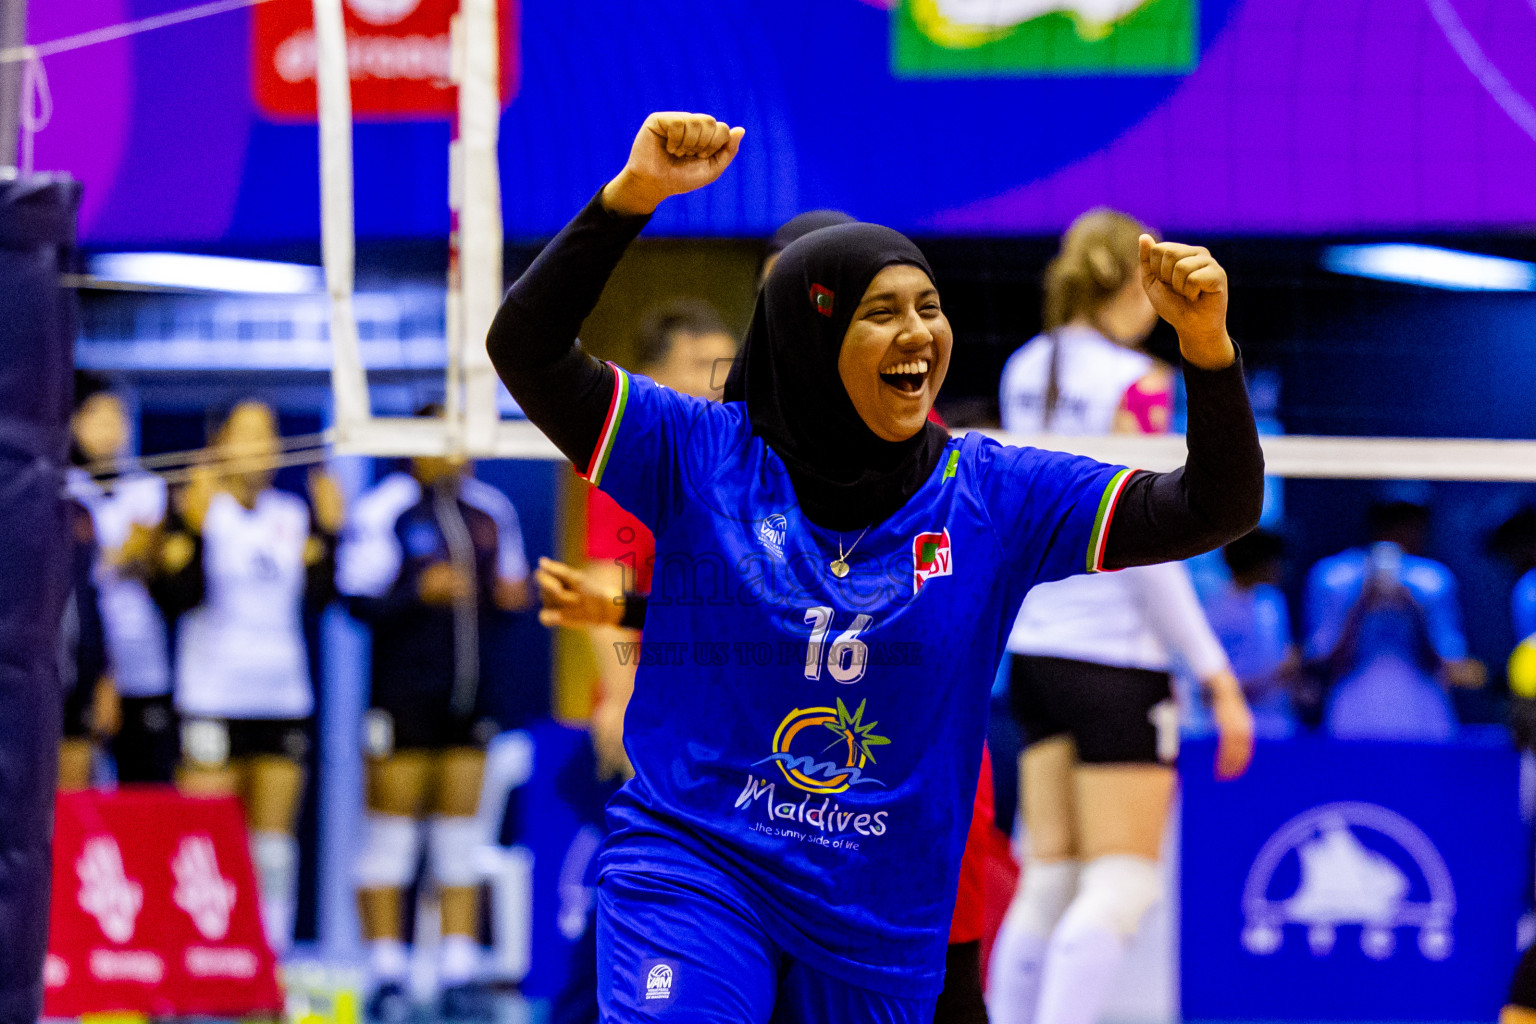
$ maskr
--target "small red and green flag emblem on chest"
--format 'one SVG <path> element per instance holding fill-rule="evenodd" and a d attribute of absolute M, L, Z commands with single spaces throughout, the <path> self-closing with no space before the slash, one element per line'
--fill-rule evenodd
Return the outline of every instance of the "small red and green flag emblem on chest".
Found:
<path fill-rule="evenodd" d="M 925 582 L 934 577 L 952 575 L 953 558 L 950 537 L 946 528 L 939 532 L 920 533 L 913 538 L 914 568 L 914 594 L 918 593 Z"/>

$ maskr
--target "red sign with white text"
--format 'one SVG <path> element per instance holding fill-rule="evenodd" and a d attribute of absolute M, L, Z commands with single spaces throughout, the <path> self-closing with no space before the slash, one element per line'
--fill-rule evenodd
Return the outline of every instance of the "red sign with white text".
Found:
<path fill-rule="evenodd" d="M 211 1015 L 231 1016 L 282 1009 L 275 961 L 262 932 L 257 891 L 241 808 L 234 798 L 189 798 L 156 786 L 116 791 L 60 794 L 56 806 L 49 947 L 45 970 L 45 1017 L 78 1017 L 89 1012 L 130 1011 L 156 1016 Z"/>
<path fill-rule="evenodd" d="M 456 92 L 450 80 L 449 20 L 459 10 L 459 0 L 343 0 L 352 88 L 353 115 L 356 120 L 406 120 L 451 117 L 457 106 Z M 275 120 L 313 122 L 317 116 L 316 53 L 312 0 L 276 0 L 256 6 L 253 13 L 253 87 L 257 105 L 264 115 Z M 519 80 L 518 19 L 520 0 L 499 0 L 501 87 L 503 105 L 514 97 Z"/>

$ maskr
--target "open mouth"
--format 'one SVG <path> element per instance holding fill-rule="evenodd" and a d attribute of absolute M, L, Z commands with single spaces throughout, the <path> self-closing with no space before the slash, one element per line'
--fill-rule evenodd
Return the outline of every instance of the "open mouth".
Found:
<path fill-rule="evenodd" d="M 905 394 L 914 395 L 922 389 L 930 368 L 930 361 L 926 358 L 920 358 L 900 363 L 880 371 L 879 375 L 886 384 Z"/>

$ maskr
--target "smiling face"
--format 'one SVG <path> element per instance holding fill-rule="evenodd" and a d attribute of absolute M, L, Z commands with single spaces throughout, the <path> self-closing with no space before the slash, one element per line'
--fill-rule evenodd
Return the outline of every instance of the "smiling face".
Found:
<path fill-rule="evenodd" d="M 952 330 L 940 306 L 938 291 L 925 272 L 916 266 L 897 263 L 881 270 L 866 289 L 842 342 L 838 364 L 839 375 L 854 406 L 864 422 L 881 440 L 904 441 L 922 430 L 948 370 L 952 346 Z"/>

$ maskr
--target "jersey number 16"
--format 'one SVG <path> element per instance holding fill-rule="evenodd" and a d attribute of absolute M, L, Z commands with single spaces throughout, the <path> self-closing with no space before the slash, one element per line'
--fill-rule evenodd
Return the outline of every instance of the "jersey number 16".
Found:
<path fill-rule="evenodd" d="M 866 614 L 857 615 L 851 626 L 828 645 L 827 637 L 832 628 L 833 609 L 824 605 L 808 609 L 803 620 L 812 627 L 804 662 L 804 674 L 807 679 L 820 680 L 824 661 L 829 674 L 839 683 L 850 684 L 859 680 L 865 673 L 868 659 L 868 646 L 858 638 L 860 633 L 872 626 L 873 618 Z"/>

